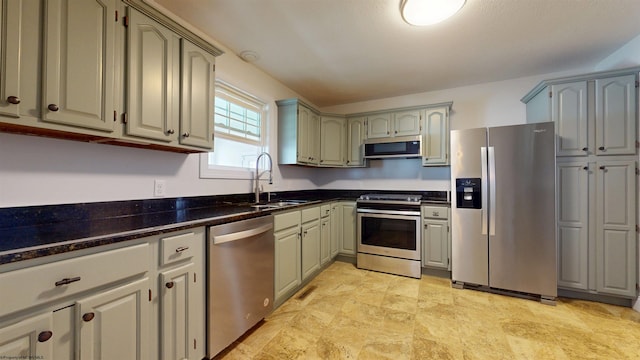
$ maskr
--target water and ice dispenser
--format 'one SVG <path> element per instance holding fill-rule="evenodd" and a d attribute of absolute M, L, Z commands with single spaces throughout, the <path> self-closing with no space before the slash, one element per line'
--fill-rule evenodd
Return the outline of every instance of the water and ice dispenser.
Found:
<path fill-rule="evenodd" d="M 482 198 L 481 187 L 481 178 L 456 178 L 456 203 L 458 208 L 481 209 L 482 207 L 481 202 Z"/>

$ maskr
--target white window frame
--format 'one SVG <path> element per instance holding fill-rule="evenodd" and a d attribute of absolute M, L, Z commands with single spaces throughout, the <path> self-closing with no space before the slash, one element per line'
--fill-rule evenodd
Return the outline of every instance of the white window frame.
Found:
<path fill-rule="evenodd" d="M 268 108 L 266 103 L 258 98 L 222 80 L 216 79 L 215 86 L 215 97 L 219 96 L 232 101 L 246 104 L 248 108 L 252 108 L 259 110 L 261 117 L 260 142 L 261 152 L 267 151 L 268 137 L 267 127 L 268 119 Z M 216 165 L 209 165 L 209 153 L 202 153 L 200 156 L 200 178 L 228 179 L 253 180 L 255 169 L 250 168 L 232 167 Z M 234 140 L 236 139 L 214 131 L 214 137 L 222 137 Z M 248 140 L 247 143 L 255 143 Z M 209 120 L 214 122 L 214 119 Z"/>

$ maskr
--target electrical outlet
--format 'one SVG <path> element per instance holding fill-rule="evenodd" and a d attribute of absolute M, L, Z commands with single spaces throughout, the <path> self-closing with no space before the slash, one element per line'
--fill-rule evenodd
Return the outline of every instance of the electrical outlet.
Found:
<path fill-rule="evenodd" d="M 165 180 L 154 180 L 154 196 L 157 197 L 164 197 L 166 194 L 166 184 Z"/>

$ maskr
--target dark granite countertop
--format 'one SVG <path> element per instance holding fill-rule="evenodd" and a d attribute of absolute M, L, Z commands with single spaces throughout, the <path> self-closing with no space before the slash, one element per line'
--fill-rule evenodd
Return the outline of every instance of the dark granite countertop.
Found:
<path fill-rule="evenodd" d="M 359 195 L 371 191 L 331 190 L 315 190 L 277 193 L 271 200 L 304 200 L 308 202 L 277 209 L 267 209 L 259 210 L 251 207 L 253 199 L 253 194 L 239 194 L 183 198 L 138 200 L 97 203 L 55 205 L 11 208 L 0 209 L 0 265 L 9 263 L 151 236 L 167 232 L 177 231 L 200 226 L 209 226 L 267 215 L 277 211 L 292 209 L 324 201 L 355 200 Z M 446 192 L 423 192 L 431 196 L 423 204 L 448 205 Z"/>

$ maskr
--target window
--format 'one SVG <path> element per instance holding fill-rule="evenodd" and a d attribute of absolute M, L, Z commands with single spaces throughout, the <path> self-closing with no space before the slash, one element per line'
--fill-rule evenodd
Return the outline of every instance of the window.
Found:
<path fill-rule="evenodd" d="M 214 147 L 213 152 L 201 155 L 201 177 L 214 178 L 252 179 L 252 171 L 255 167 L 256 158 L 261 152 L 266 151 L 266 104 L 253 96 L 222 81 L 216 80 L 214 124 Z"/>

